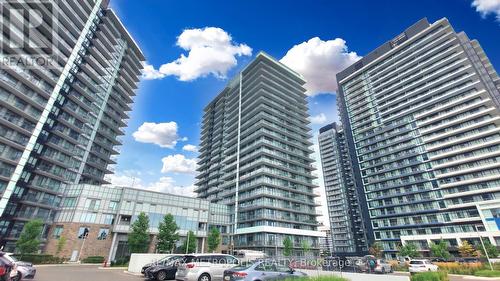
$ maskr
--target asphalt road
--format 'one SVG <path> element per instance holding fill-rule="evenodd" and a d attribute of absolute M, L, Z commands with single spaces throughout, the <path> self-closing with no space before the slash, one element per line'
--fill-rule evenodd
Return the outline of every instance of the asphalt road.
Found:
<path fill-rule="evenodd" d="M 113 280 L 122 281 L 144 281 L 145 279 L 141 276 L 137 276 L 125 273 L 123 268 L 98 269 L 100 265 L 56 265 L 52 266 L 37 266 L 37 273 L 34 281 L 115 281 Z M 450 276 L 450 281 L 467 281 L 500 280 L 500 279 L 492 279 L 456 276 Z M 395 273 L 395 275 L 408 275 L 408 273 Z"/>
<path fill-rule="evenodd" d="M 35 277 L 35 281 L 115 281 L 144 281 L 144 278 L 124 273 L 124 269 L 98 269 L 99 265 L 59 265 L 57 266 L 41 266 L 37 267 L 37 272 Z"/>

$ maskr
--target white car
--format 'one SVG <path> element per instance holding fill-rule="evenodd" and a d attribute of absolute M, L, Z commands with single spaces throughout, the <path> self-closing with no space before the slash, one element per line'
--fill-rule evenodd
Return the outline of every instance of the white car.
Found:
<path fill-rule="evenodd" d="M 226 270 L 234 267 L 240 263 L 234 256 L 222 254 L 194 254 L 185 256 L 183 262 L 177 269 L 176 276 L 176 280 L 181 281 L 222 281 L 224 272 Z"/>
<path fill-rule="evenodd" d="M 418 273 L 423 272 L 433 271 L 437 271 L 438 270 L 438 266 L 433 264 L 428 260 L 422 260 L 424 259 L 418 260 L 411 260 L 409 263 L 409 270 L 410 274 Z"/>

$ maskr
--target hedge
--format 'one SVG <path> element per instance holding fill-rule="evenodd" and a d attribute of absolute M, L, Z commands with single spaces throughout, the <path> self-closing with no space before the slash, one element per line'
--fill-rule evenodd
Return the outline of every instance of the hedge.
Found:
<path fill-rule="evenodd" d="M 447 272 L 441 271 L 437 272 L 433 272 L 415 273 L 417 274 L 411 276 L 411 281 L 449 281 L 448 275 Z"/>
<path fill-rule="evenodd" d="M 84 258 L 82 261 L 82 263 L 94 263 L 92 264 L 103 263 L 104 261 L 104 257 L 102 256 L 91 256 Z"/>
<path fill-rule="evenodd" d="M 52 255 L 46 254 L 26 254 L 20 255 L 22 254 L 18 254 L 14 255 L 18 260 L 26 262 L 30 262 L 34 264 L 59 264 L 64 262 L 65 260 L 64 258 L 56 257 Z"/>

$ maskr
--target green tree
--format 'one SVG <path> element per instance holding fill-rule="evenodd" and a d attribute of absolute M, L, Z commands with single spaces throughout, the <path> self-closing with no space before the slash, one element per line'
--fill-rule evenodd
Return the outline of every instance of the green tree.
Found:
<path fill-rule="evenodd" d="M 56 253 L 57 254 L 59 254 L 61 252 L 65 245 L 67 240 L 64 236 L 61 236 L 58 240 L 57 244 Z"/>
<path fill-rule="evenodd" d="M 301 245 L 302 250 L 304 255 L 305 255 L 309 252 L 311 248 L 309 242 L 305 240 L 302 240 Z"/>
<path fill-rule="evenodd" d="M 285 256 L 291 256 L 292 252 L 293 243 L 292 242 L 291 238 L 287 236 L 283 241 L 283 247 L 284 245 L 283 254 Z"/>
<path fill-rule="evenodd" d="M 147 252 L 150 240 L 148 232 L 149 228 L 149 217 L 142 211 L 137 218 L 131 226 L 131 231 L 128 236 L 128 243 L 129 249 L 131 253 L 143 253 Z"/>
<path fill-rule="evenodd" d="M 496 246 L 492 244 L 488 238 L 483 238 L 484 247 L 486 250 L 487 255 L 488 253 L 489 258 L 497 258 L 499 254 L 499 252 Z M 480 251 L 483 256 L 486 256 L 485 252 L 482 246 L 480 247 Z"/>
<path fill-rule="evenodd" d="M 414 243 L 406 243 L 405 245 L 401 245 L 399 248 L 399 254 L 404 257 L 406 257 L 407 256 L 412 258 L 420 256 L 419 255 L 419 253 L 417 247 Z"/>
<path fill-rule="evenodd" d="M 196 251 L 197 241 L 197 237 L 194 233 L 193 231 L 189 231 L 185 241 L 182 247 L 183 254 L 184 253 L 193 253 Z M 187 252 L 186 250 L 187 248 Z"/>
<path fill-rule="evenodd" d="M 461 257 L 471 257 L 475 255 L 476 253 L 476 251 L 473 246 L 468 241 L 464 240 L 461 246 L 459 246 L 458 250 Z"/>
<path fill-rule="evenodd" d="M 214 252 L 219 246 L 221 242 L 221 237 L 219 229 L 215 227 L 212 227 L 210 231 L 209 235 L 207 239 L 208 247 L 209 252 Z"/>
<path fill-rule="evenodd" d="M 43 221 L 39 219 L 35 219 L 37 220 L 32 220 L 26 223 L 24 226 L 20 236 L 17 242 L 16 241 L 16 246 L 18 250 L 21 254 L 34 253 L 39 250 L 40 242 L 39 238 L 40 238 L 43 228 Z"/>
<path fill-rule="evenodd" d="M 440 243 L 431 243 L 430 246 L 431 255 L 434 257 L 437 257 L 445 259 L 449 259 L 451 255 L 450 254 L 448 250 L 448 246 L 446 242 L 445 241 L 441 239 L 439 242 Z"/>
<path fill-rule="evenodd" d="M 378 258 L 380 258 L 382 255 L 383 250 L 382 245 L 378 242 L 376 242 L 372 244 L 372 245 L 369 249 L 369 253 L 374 256 Z"/>
<path fill-rule="evenodd" d="M 179 239 L 178 229 L 179 229 L 172 214 L 166 214 L 163 219 L 163 220 L 159 225 L 159 232 L 157 238 L 158 241 L 157 246 L 157 250 L 161 253 L 165 253 L 172 252 L 174 248 L 176 243 Z"/>

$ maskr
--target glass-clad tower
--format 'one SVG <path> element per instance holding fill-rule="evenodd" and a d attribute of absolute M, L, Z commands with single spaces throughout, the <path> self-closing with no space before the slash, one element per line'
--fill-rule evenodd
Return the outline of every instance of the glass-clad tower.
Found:
<path fill-rule="evenodd" d="M 369 220 L 364 219 L 362 214 L 360 200 L 362 200 L 363 191 L 358 191 L 358 187 L 353 178 L 353 172 L 352 163 L 344 131 L 340 125 L 336 123 L 331 123 L 319 129 L 318 141 L 320 152 L 324 183 L 326 194 L 331 239 L 332 243 L 333 255 L 338 256 L 362 256 L 368 254 L 368 243 L 366 235 L 366 229 L 370 229 L 369 224 Z"/>
<path fill-rule="evenodd" d="M 302 254 L 301 246 L 306 244 L 318 252 L 318 237 L 322 235 L 317 229 L 318 224 L 317 219 L 316 206 L 312 170 L 310 132 L 307 105 L 303 78 L 282 64 L 264 53 L 259 53 L 255 59 L 237 76 L 226 87 L 205 109 L 202 126 L 197 186 L 196 191 L 199 197 L 218 203 L 229 204 L 233 209 L 233 218 L 234 247 L 266 251 L 270 255 L 282 255 L 283 239 L 288 236 L 292 239 L 295 254 Z"/>
<path fill-rule="evenodd" d="M 9 252 L 14 246 L 27 220 L 40 219 L 46 223 L 43 238 L 47 237 L 48 225 L 52 222 L 61 199 L 61 194 L 66 184 L 104 184 L 103 176 L 110 172 L 110 167 L 113 163 L 125 124 L 142 68 L 143 54 L 112 10 L 107 9 L 108 1 L 73 0 L 69 1 L 3 1 L 1 25 L 3 31 L 1 57 L 20 58 L 38 57 L 52 59 L 52 65 L 2 63 L 0 73 L 0 242 Z"/>
<path fill-rule="evenodd" d="M 355 180 L 364 187 L 367 213 L 371 219 L 375 240 L 381 242 L 387 256 L 394 256 L 401 237 L 409 235 L 420 235 L 422 239 L 414 242 L 421 248 L 426 248 L 432 239 L 439 240 L 440 235 L 456 233 L 483 231 L 484 227 L 476 206 L 480 202 L 498 200 L 500 195 L 500 79 L 477 41 L 471 40 L 462 32 L 456 33 L 448 21 L 443 18 L 431 24 L 424 18 L 390 41 L 381 46 L 337 75 L 338 80 L 342 122 L 354 160 Z"/>

